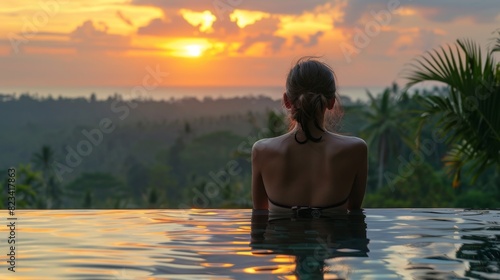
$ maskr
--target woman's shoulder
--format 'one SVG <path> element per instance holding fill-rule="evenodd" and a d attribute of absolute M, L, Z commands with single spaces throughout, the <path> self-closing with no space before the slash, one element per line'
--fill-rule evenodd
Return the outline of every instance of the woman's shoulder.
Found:
<path fill-rule="evenodd" d="M 253 143 L 251 155 L 252 153 L 252 162 L 262 161 L 261 160 L 261 158 L 267 158 L 270 150 L 273 150 L 269 147 L 272 147 L 273 138 L 264 138 L 259 140 L 257 140 L 254 144 Z"/>
<path fill-rule="evenodd" d="M 265 151 L 276 150 L 276 148 L 278 148 L 282 146 L 283 140 L 287 137 L 289 133 L 275 137 L 269 138 L 264 138 L 257 141 L 253 144 L 252 150 L 257 151 Z"/>
<path fill-rule="evenodd" d="M 256 141 L 253 146 L 254 148 L 261 149 L 274 145 L 278 140 L 284 136 L 285 135 L 281 135 L 281 136 L 269 138 L 263 138 Z"/>
<path fill-rule="evenodd" d="M 362 139 L 358 137 L 343 135 L 334 133 L 330 133 L 330 134 L 336 143 L 338 145 L 342 145 L 344 148 L 358 150 L 363 151 L 367 151 L 367 146 L 366 142 Z"/>

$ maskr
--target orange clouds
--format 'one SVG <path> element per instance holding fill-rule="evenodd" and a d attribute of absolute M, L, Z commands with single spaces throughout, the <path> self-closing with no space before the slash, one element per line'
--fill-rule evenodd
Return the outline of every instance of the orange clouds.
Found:
<path fill-rule="evenodd" d="M 263 12 L 259 11 L 252 11 L 236 9 L 230 14 L 230 19 L 238 25 L 238 27 L 243 28 L 256 22 L 269 17 L 272 16 L 268 13 Z"/>
<path fill-rule="evenodd" d="M 303 55 L 319 55 L 340 68 L 341 84 L 372 83 L 389 84 L 403 64 L 407 62 L 416 54 L 459 37 L 468 36 L 479 41 L 488 38 L 490 32 L 498 26 L 500 16 L 492 1 L 486 0 L 473 4 L 464 0 L 457 0 L 452 4 L 427 0 L 416 1 L 404 0 L 316 0 L 312 1 L 290 0 L 285 2 L 264 0 L 222 1 L 228 5 L 222 7 L 215 5 L 213 1 L 185 0 L 135 0 L 119 2 L 113 0 L 73 1 L 61 1 L 58 6 L 53 6 L 44 24 L 33 25 L 33 18 L 44 12 L 39 3 L 59 3 L 58 0 L 25 0 L 13 6 L 4 1 L 0 3 L 0 65 L 0 83 L 7 84 L 67 83 L 72 84 L 127 84 L 146 65 L 162 64 L 172 75 L 168 83 L 179 85 L 228 84 L 281 84 L 284 70 L 295 59 Z M 358 31 L 368 34 L 369 42 L 358 47 L 349 64 L 341 47 L 349 44 L 354 45 Z M 401 4 L 392 14 L 390 22 L 376 26 L 370 23 L 376 14 L 387 8 L 388 2 Z M 12 51 L 12 36 L 23 39 L 18 53 Z M 32 26 L 29 36 L 23 36 L 27 19 Z M 382 67 L 385 71 L 368 71 Z M 355 77 L 363 72 L 364 77 Z"/>
<path fill-rule="evenodd" d="M 209 33 L 213 32 L 212 24 L 216 21 L 216 16 L 211 13 L 210 11 L 206 10 L 202 12 L 196 12 L 186 9 L 182 9 L 181 8 L 180 13 L 185 20 L 190 24 L 195 27 L 199 27 L 199 31 Z"/>

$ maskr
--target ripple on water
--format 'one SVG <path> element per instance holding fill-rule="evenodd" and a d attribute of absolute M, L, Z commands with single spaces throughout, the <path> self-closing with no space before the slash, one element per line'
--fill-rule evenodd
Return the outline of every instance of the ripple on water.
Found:
<path fill-rule="evenodd" d="M 310 221 L 275 220 L 253 216 L 250 210 L 197 209 L 193 210 L 62 210 L 54 211 L 24 210 L 18 211 L 19 261 L 17 276 L 32 280 L 59 279 L 244 279 L 287 277 L 313 278 L 321 274 L 326 279 L 346 278 L 351 279 L 468 279 L 472 277 L 486 279 L 499 279 L 500 235 L 500 211 L 466 211 L 459 209 L 366 209 L 364 215 L 347 215 Z M 5 269 L 0 272 L 0 279 L 11 279 Z M 5 236 L 7 228 L 1 227 L 0 233 Z"/>

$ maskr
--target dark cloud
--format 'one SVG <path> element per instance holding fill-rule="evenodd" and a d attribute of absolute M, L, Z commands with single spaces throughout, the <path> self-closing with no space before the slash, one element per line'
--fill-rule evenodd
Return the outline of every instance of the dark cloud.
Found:
<path fill-rule="evenodd" d="M 107 36 L 107 28 L 103 29 L 105 30 L 100 30 L 95 27 L 93 21 L 91 20 L 87 20 L 70 33 L 70 37 L 76 41 L 86 41 L 90 39 L 101 38 L 103 38 Z"/>
<path fill-rule="evenodd" d="M 227 18 L 217 19 L 212 25 L 213 32 L 203 32 L 199 31 L 199 26 L 193 26 L 186 21 L 182 16 L 177 13 L 172 13 L 167 19 L 161 18 L 157 18 L 152 20 L 145 26 L 140 27 L 137 32 L 138 34 L 142 35 L 165 36 L 196 36 L 210 38 L 226 38 L 230 36 L 239 34 L 240 30 L 235 22 L 230 21 L 228 14 Z"/>
<path fill-rule="evenodd" d="M 480 1 L 460 0 L 443 0 L 439 1 L 431 0 L 421 0 L 417 1 L 407 0 L 370 0 L 369 2 L 365 0 L 348 0 L 345 10 L 344 22 L 340 25 L 354 26 L 365 15 L 369 15 L 372 11 L 376 13 L 382 10 L 388 10 L 388 4 L 391 3 L 398 7 L 415 9 L 426 19 L 436 22 L 449 22 L 459 18 L 469 17 L 478 22 L 493 22 L 500 12 L 500 2 L 497 0 L 484 0 Z"/>
<path fill-rule="evenodd" d="M 435 32 L 434 30 L 426 29 L 422 29 L 418 31 L 417 42 L 417 47 L 419 47 L 421 51 L 429 50 L 430 49 L 435 47 L 442 41 L 443 37 L 443 35 Z"/>
<path fill-rule="evenodd" d="M 98 26 L 100 26 L 100 28 L 94 25 L 93 21 L 87 20 L 79 26 L 73 31 L 69 34 L 72 44 L 75 47 L 79 50 L 84 51 L 100 49 L 106 49 L 115 48 L 126 49 L 129 45 L 130 41 L 130 37 L 114 34 L 108 33 L 108 26 L 103 22 L 98 22 Z"/>
<path fill-rule="evenodd" d="M 345 25 L 350 26 L 354 25 L 362 18 L 364 14 L 368 14 L 372 11 L 377 12 L 381 10 L 387 9 L 387 1 L 379 0 L 373 0 L 369 2 L 361 0 L 352 0 L 348 1 L 344 11 L 344 18 L 343 22 L 342 22 L 337 25 L 341 26 Z"/>
<path fill-rule="evenodd" d="M 443 35 L 439 33 L 434 30 L 426 28 L 416 28 L 409 30 L 401 30 L 389 32 L 396 34 L 389 48 L 387 48 L 387 55 L 393 57 L 398 55 L 405 54 L 413 55 L 422 53 L 424 51 L 434 48 L 442 42 Z"/>
<path fill-rule="evenodd" d="M 166 36 L 198 36 L 200 33 L 197 27 L 190 25 L 183 17 L 178 14 L 173 14 L 168 19 L 162 18 L 158 18 L 151 20 L 146 26 L 138 27 L 137 33 L 141 35 Z"/>
<path fill-rule="evenodd" d="M 301 0 L 274 1 L 264 0 L 192 0 L 171 0 L 167 1 L 161 0 L 133 0 L 131 4 L 140 5 L 155 6 L 167 10 L 177 10 L 183 8 L 199 11 L 208 10 L 217 16 L 232 12 L 232 10 L 237 9 L 256 10 L 270 13 L 291 14 L 300 14 L 307 10 L 311 10 L 320 5 L 330 2 L 335 2 L 331 0 L 311 0 L 307 1 Z"/>
<path fill-rule="evenodd" d="M 266 43 L 269 47 L 270 51 L 274 53 L 279 51 L 283 45 L 286 41 L 286 39 L 282 37 L 278 36 L 275 36 L 271 34 L 260 34 L 260 35 L 252 37 L 246 37 L 243 43 L 238 50 L 238 52 L 242 53 L 244 52 L 252 46 L 257 43 Z"/>
<path fill-rule="evenodd" d="M 255 23 L 244 27 L 243 31 L 244 30 L 245 34 L 252 34 L 269 33 L 273 33 L 279 29 L 279 25 L 280 21 L 277 17 L 270 17 L 268 18 L 264 18 L 256 22 Z"/>
<path fill-rule="evenodd" d="M 310 0 L 308 1 L 298 0 L 276 1 L 262 0 L 246 0 L 241 2 L 243 3 L 237 8 L 251 10 L 257 10 L 277 14 L 291 14 L 298 15 L 302 13 L 307 10 L 313 10 L 315 7 L 323 5 L 327 3 L 333 3 L 336 1 L 320 0 Z"/>
<path fill-rule="evenodd" d="M 236 23 L 231 21 L 229 16 L 229 12 L 228 14 L 224 14 L 223 16 L 217 18 L 217 20 L 213 23 L 212 27 L 214 31 L 214 32 L 207 34 L 208 37 L 227 38 L 229 36 L 231 36 L 239 34 L 240 30 Z"/>
<path fill-rule="evenodd" d="M 447 22 L 452 21 L 458 18 L 470 17 L 477 22 L 487 23 L 493 21 L 500 13 L 500 2 L 497 0 L 483 0 L 479 1 L 457 0 L 450 1 L 450 0 L 437 1 L 427 0 L 422 0 L 418 1 L 414 1 L 408 6 L 423 10 L 423 16 L 431 20 L 438 22 Z M 426 13 L 425 9 L 437 9 L 437 13 Z"/>
<path fill-rule="evenodd" d="M 319 39 L 324 33 L 323 31 L 319 31 L 314 34 L 309 35 L 308 41 L 298 36 L 294 36 L 294 45 L 302 45 L 305 47 L 311 47 L 317 45 Z"/>
<path fill-rule="evenodd" d="M 152 6 L 160 8 L 164 10 L 170 10 L 189 9 L 197 11 L 210 10 L 214 8 L 213 3 L 212 5 L 212 0 L 207 1 L 191 0 L 172 0 L 168 1 L 160 0 L 132 0 L 131 4 L 133 5 Z"/>
<path fill-rule="evenodd" d="M 133 24 L 131 20 L 123 15 L 123 13 L 119 10 L 117 10 L 116 14 L 118 18 L 119 18 L 125 23 L 130 26 L 133 26 Z"/>
<path fill-rule="evenodd" d="M 309 42 L 304 46 L 309 47 L 314 46 L 318 44 L 318 40 L 324 33 L 323 31 L 319 31 L 309 36 Z"/>

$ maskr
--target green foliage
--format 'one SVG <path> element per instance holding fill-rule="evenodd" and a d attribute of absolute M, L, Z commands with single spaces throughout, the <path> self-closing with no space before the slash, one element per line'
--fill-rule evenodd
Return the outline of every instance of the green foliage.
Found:
<path fill-rule="evenodd" d="M 247 208 L 251 207 L 250 174 L 242 176 L 229 176 L 225 175 L 218 178 L 220 179 L 206 178 L 200 178 L 190 184 L 192 187 L 187 191 L 186 196 L 185 204 L 187 207 L 200 208 Z M 229 170 L 221 170 L 218 172 L 222 172 L 225 174 L 229 174 Z"/>
<path fill-rule="evenodd" d="M 42 173 L 38 171 L 34 171 L 30 164 L 24 165 L 22 164 L 16 167 L 15 166 L 16 173 L 14 185 L 15 185 L 15 191 L 14 195 L 16 203 L 16 208 L 21 209 L 41 208 L 45 208 L 46 202 L 43 190 L 43 182 Z M 7 177 L 4 177 L 0 185 L 2 192 L 0 196 L 2 200 L 2 208 L 6 208 L 7 198 L 9 195 L 7 192 L 8 189 L 7 184 Z M 3 174 L 7 174 L 7 172 L 3 172 Z"/>
<path fill-rule="evenodd" d="M 149 172 L 148 168 L 144 164 L 140 162 L 134 157 L 130 156 L 124 161 L 125 179 L 127 185 L 131 196 L 135 198 L 140 197 L 145 193 L 145 186 L 149 186 Z"/>
<path fill-rule="evenodd" d="M 219 131 L 200 136 L 194 139 L 179 151 L 179 160 L 181 165 L 190 167 L 188 172 L 208 176 L 209 172 L 214 172 L 218 169 L 222 168 L 232 159 L 233 151 L 237 149 L 239 145 L 245 141 L 245 138 L 236 135 L 228 131 Z"/>
<path fill-rule="evenodd" d="M 66 203 L 69 205 L 90 205 L 94 208 L 112 208 L 116 199 L 128 196 L 125 185 L 123 181 L 110 174 L 98 172 L 92 173 L 83 173 L 72 182 L 66 186 L 67 194 L 68 194 Z"/>
<path fill-rule="evenodd" d="M 167 201 L 167 198 L 165 193 L 165 189 L 157 186 L 153 186 L 148 188 L 146 193 L 143 197 L 143 205 L 145 205 L 145 208 L 168 208 L 169 204 Z"/>
<path fill-rule="evenodd" d="M 87 209 L 91 209 L 92 207 L 92 195 L 90 190 L 86 190 L 85 193 L 85 197 L 83 203 L 82 208 Z"/>
<path fill-rule="evenodd" d="M 366 208 L 389 207 L 401 207 L 405 208 L 420 207 L 453 207 L 454 194 L 452 189 L 448 187 L 442 175 L 434 170 L 428 163 L 413 165 L 412 173 L 405 176 L 396 176 L 393 181 L 389 182 L 382 188 L 373 193 L 368 193 L 362 206 Z"/>
<path fill-rule="evenodd" d="M 61 191 L 60 185 L 56 177 L 54 170 L 52 167 L 54 160 L 54 152 L 50 146 L 44 145 L 39 153 L 35 153 L 33 157 L 33 161 L 36 167 L 40 169 L 42 174 L 43 182 L 43 186 L 45 190 L 45 196 L 47 199 L 47 208 L 59 208 L 61 205 L 62 189 Z"/>
<path fill-rule="evenodd" d="M 82 162 L 73 171 L 64 174 L 63 185 L 85 172 L 108 172 L 118 176 L 125 174 L 122 163 L 129 157 L 133 157 L 142 164 L 148 164 L 154 161 L 157 154 L 170 149 L 176 140 L 181 137 L 186 143 L 198 136 L 217 131 L 231 131 L 234 135 L 246 136 L 252 131 L 252 125 L 244 120 L 248 112 L 252 112 L 260 123 L 263 113 L 270 109 L 281 108 L 281 102 L 265 97 L 245 97 L 218 99 L 208 99 L 202 102 L 196 99 L 185 99 L 166 101 L 152 101 L 140 100 L 134 101 L 138 106 L 130 110 L 130 114 L 116 113 L 111 110 L 113 102 L 117 102 L 121 106 L 125 106 L 125 102 L 115 95 L 107 100 L 96 100 L 92 102 L 84 98 L 41 99 L 24 93 L 21 97 L 6 95 L 0 100 L 0 119 L 10 120 L 0 124 L 0 128 L 11 132 L 0 136 L 0 170 L 5 168 L 34 160 L 33 152 L 40 153 L 40 143 L 44 143 L 51 147 L 53 160 L 66 165 L 67 147 L 74 149 L 80 141 L 88 139 L 83 135 L 82 130 L 91 131 L 99 128 L 99 122 L 106 117 L 117 127 L 110 133 L 104 133 L 102 141 L 99 145 L 93 146 L 91 154 L 83 157 Z M 190 125 L 187 133 L 185 124 Z M 175 164 L 169 164 L 174 170 Z M 136 126 L 141 121 L 142 127 Z M 39 166 L 33 165 L 40 171 Z"/>
<path fill-rule="evenodd" d="M 498 193 L 495 197 L 492 193 L 478 190 L 471 190 L 457 197 L 453 206 L 455 207 L 464 208 L 483 209 L 490 208 L 490 209 L 494 208 L 499 209 L 500 207 L 500 201 L 496 198 L 498 198 Z"/>
<path fill-rule="evenodd" d="M 398 91 L 398 87 L 394 84 L 392 88 L 386 88 L 379 97 L 375 97 L 367 90 L 367 94 L 370 100 L 368 105 L 360 110 L 364 126 L 360 129 L 361 137 L 365 139 L 370 149 L 370 153 L 372 157 L 376 157 L 375 163 L 378 167 L 377 178 L 378 176 L 377 188 L 382 188 L 382 183 L 383 175 L 391 160 L 398 154 L 400 154 L 403 145 L 412 146 L 412 142 L 408 134 L 408 128 L 411 123 L 406 116 L 408 116 L 408 111 L 405 111 L 402 102 L 401 95 Z"/>
<path fill-rule="evenodd" d="M 165 207 L 169 202 L 173 204 L 181 199 L 181 193 L 179 189 L 169 166 L 160 163 L 156 163 L 150 167 L 147 175 L 148 181 L 148 185 L 143 186 L 148 186 L 146 196 L 147 198 L 146 203 L 148 208 L 160 208 L 160 206 Z"/>
<path fill-rule="evenodd" d="M 260 130 L 260 134 L 261 132 L 263 138 L 268 138 L 280 136 L 288 131 L 288 122 L 284 113 L 271 110 L 267 112 L 267 119 L 266 126 L 262 129 Z"/>
<path fill-rule="evenodd" d="M 71 125 L 71 129 L 52 128 L 33 123 L 26 127 L 26 131 L 42 131 L 54 129 L 48 137 L 50 144 L 35 149 L 43 139 L 32 140 L 21 128 L 18 135 L 8 135 L 0 141 L 18 141 L 26 154 L 20 158 L 32 159 L 33 165 L 18 165 L 18 207 L 25 208 L 163 208 L 169 207 L 228 208 L 251 208 L 251 172 L 249 158 L 252 145 L 258 139 L 277 136 L 287 132 L 288 122 L 286 115 L 276 110 L 260 110 L 237 114 L 202 115 L 198 118 L 185 118 L 165 119 L 162 114 L 160 119 L 134 118 L 133 122 L 116 123 L 117 127 L 113 133 L 105 135 L 101 144 L 94 147 L 94 151 L 61 182 L 57 181 L 51 166 L 54 160 L 64 163 L 65 148 L 68 144 L 73 147 L 82 139 L 80 130 L 96 128 L 83 120 Z M 346 103 L 346 115 L 342 133 L 366 138 L 370 145 L 369 181 L 364 207 L 498 207 L 496 200 L 500 193 L 500 173 L 497 166 L 491 165 L 480 175 L 474 185 L 467 185 L 468 179 L 475 174 L 461 173 L 462 186 L 458 189 L 450 189 L 442 161 L 444 151 L 448 151 L 447 157 L 452 156 L 455 148 L 462 157 L 464 149 L 452 143 L 432 143 L 433 147 L 416 161 L 411 160 L 420 147 L 414 145 L 415 135 L 421 140 L 431 139 L 441 115 L 428 116 L 422 126 L 416 125 L 422 119 L 413 112 L 428 108 L 425 102 L 421 103 L 428 96 L 446 97 L 449 90 L 436 89 L 414 93 L 401 92 L 396 84 L 377 95 L 369 93 L 369 102 Z M 215 108 L 227 106 L 226 101 L 210 101 Z M 474 170 L 470 161 L 459 166 L 464 170 Z M 163 108 L 165 104 L 152 102 L 146 106 Z M 194 109 L 203 104 L 198 101 L 189 100 Z M 410 161 L 409 167 L 402 168 L 401 158 Z M 102 101 L 95 100 L 92 106 L 103 106 Z M 37 107 L 37 101 L 23 100 Z M 1 198 L 6 201 L 4 192 Z"/>
<path fill-rule="evenodd" d="M 454 187 L 459 186 L 460 174 L 464 161 L 474 163 L 470 171 L 478 176 L 489 166 L 500 165 L 500 115 L 498 111 L 500 107 L 500 78 L 498 65 L 494 60 L 492 51 L 483 57 L 480 46 L 470 40 L 457 40 L 454 46 L 441 47 L 431 51 L 421 57 L 412 65 L 412 69 L 408 75 L 409 82 L 407 88 L 425 81 L 437 81 L 448 85 L 450 92 L 446 95 L 430 95 L 421 97 L 425 108 L 424 120 L 433 116 L 438 116 L 439 129 L 447 136 L 447 140 L 451 147 L 449 155 L 444 159 L 454 177 Z"/>

